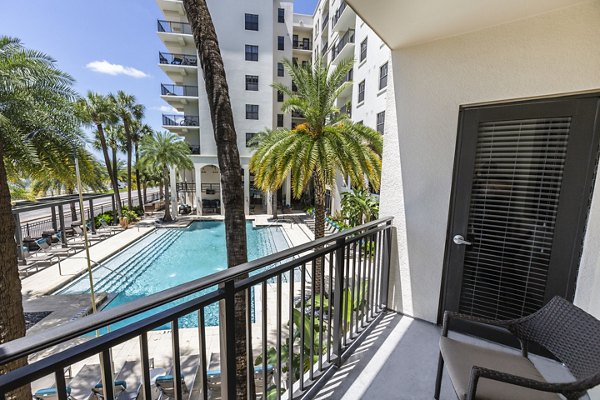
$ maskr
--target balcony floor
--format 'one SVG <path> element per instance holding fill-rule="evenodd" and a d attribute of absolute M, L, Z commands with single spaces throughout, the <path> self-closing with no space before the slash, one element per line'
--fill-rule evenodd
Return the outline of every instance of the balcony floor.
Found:
<path fill-rule="evenodd" d="M 438 357 L 438 344 L 441 328 L 430 323 L 413 319 L 396 313 L 388 312 L 378 325 L 373 329 L 340 369 L 336 372 L 314 398 L 320 400 L 386 399 L 417 400 L 423 399 L 432 400 L 433 396 Z M 569 375 L 565 368 L 556 362 L 537 356 L 530 356 L 533 362 L 547 380 L 561 381 L 569 381 Z M 450 333 L 450 337 L 459 337 L 471 343 L 476 343 L 489 348 L 499 348 L 520 353 L 516 350 L 462 334 Z M 457 400 L 448 375 L 444 370 L 440 400 Z"/>

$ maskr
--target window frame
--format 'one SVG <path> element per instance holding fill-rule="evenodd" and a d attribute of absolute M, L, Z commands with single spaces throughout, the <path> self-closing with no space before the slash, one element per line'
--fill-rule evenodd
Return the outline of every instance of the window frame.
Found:
<path fill-rule="evenodd" d="M 246 147 L 249 148 L 249 142 L 256 136 L 256 132 L 246 132 Z"/>
<path fill-rule="evenodd" d="M 277 64 L 277 76 L 280 77 L 284 77 L 285 72 L 284 65 L 283 63 L 279 62 Z"/>
<path fill-rule="evenodd" d="M 255 75 L 245 75 L 245 90 L 248 91 L 258 91 L 259 89 L 259 76 Z M 255 85 L 253 82 L 249 82 L 249 80 L 254 80 L 255 77 Z"/>
<path fill-rule="evenodd" d="M 259 15 L 257 14 L 245 13 L 245 30 L 254 31 L 259 31 Z M 249 21 L 249 16 L 251 19 L 255 17 L 256 21 Z"/>
<path fill-rule="evenodd" d="M 246 44 L 245 47 L 245 60 L 248 61 L 258 62 L 259 58 L 259 46 L 257 45 L 252 45 Z"/>
<path fill-rule="evenodd" d="M 278 13 L 277 17 L 278 19 L 278 23 L 285 23 L 285 9 L 283 8 L 278 8 Z"/>
<path fill-rule="evenodd" d="M 277 121 L 276 126 L 279 127 L 284 127 L 284 114 L 277 114 Z"/>
<path fill-rule="evenodd" d="M 284 93 L 282 91 L 278 90 L 277 91 L 277 102 L 283 102 L 284 100 Z"/>
<path fill-rule="evenodd" d="M 387 81 L 389 70 L 389 66 L 387 61 L 379 67 L 379 90 L 381 90 L 387 87 Z M 385 69 L 385 75 L 382 75 L 384 71 L 384 67 Z"/>
<path fill-rule="evenodd" d="M 384 134 L 385 124 L 385 110 L 376 114 L 376 129 L 380 134 Z M 381 120 L 380 122 L 380 118 L 381 116 Z"/>
<path fill-rule="evenodd" d="M 249 120 L 258 120 L 259 118 L 259 105 L 253 104 L 246 104 L 246 119 Z"/>
<path fill-rule="evenodd" d="M 368 37 L 364 37 L 366 38 L 361 42 L 360 47 L 360 55 L 359 62 L 363 62 L 367 57 L 368 41 Z"/>
<path fill-rule="evenodd" d="M 360 82 L 358 86 L 358 102 L 359 104 L 363 102 L 364 102 L 365 96 L 365 88 L 366 84 L 365 80 L 364 80 Z"/>
<path fill-rule="evenodd" d="M 285 49 L 285 37 L 283 36 L 277 36 L 277 49 L 281 51 L 284 51 Z"/>

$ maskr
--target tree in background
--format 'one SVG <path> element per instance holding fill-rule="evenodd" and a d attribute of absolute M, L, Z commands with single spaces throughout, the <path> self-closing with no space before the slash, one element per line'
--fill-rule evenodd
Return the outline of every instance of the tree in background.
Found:
<path fill-rule="evenodd" d="M 152 129 L 149 125 L 141 123 L 141 120 L 136 120 L 132 126 L 132 141 L 134 146 L 135 158 L 135 171 L 136 183 L 138 195 L 138 201 L 139 205 L 143 210 L 143 206 L 146 202 L 146 186 L 144 183 L 143 196 L 142 198 L 142 186 L 144 179 L 140 171 L 139 163 L 140 163 L 139 145 L 144 137 L 153 133 Z"/>
<path fill-rule="evenodd" d="M 217 150 L 223 198 L 221 199 L 225 209 L 225 224 L 228 267 L 234 267 L 247 261 L 246 221 L 244 210 L 244 193 L 240 159 L 234 122 L 225 70 L 219 47 L 217 36 L 207 4 L 205 0 L 183 0 L 185 11 L 192 28 L 193 35 L 202 69 Z M 248 364 L 245 350 L 250 347 L 251 327 L 246 324 L 245 314 L 251 298 L 242 291 L 235 294 L 235 326 L 224 327 L 221 323 L 221 346 L 225 346 L 225 337 L 224 330 L 233 328 L 236 336 L 235 346 L 236 366 L 236 393 L 223 393 L 229 398 L 243 399 L 254 398 L 255 389 L 253 380 L 248 378 Z M 222 306 L 220 316 L 224 316 Z M 250 387 L 246 384 L 250 381 Z"/>
<path fill-rule="evenodd" d="M 342 201 L 341 199 L 342 214 L 350 226 L 357 226 L 378 218 L 379 212 L 379 202 L 377 198 L 369 193 L 369 191 L 364 189 L 353 189 L 350 191 L 342 192 Z"/>
<path fill-rule="evenodd" d="M 108 146 L 105 131 L 106 126 L 117 123 L 118 117 L 115 111 L 113 102 L 108 99 L 108 97 L 89 91 L 86 97 L 78 100 L 76 103 L 76 113 L 85 125 L 95 128 L 97 139 L 99 140 L 105 163 L 106 169 L 110 178 L 116 204 L 118 217 L 121 217 L 122 213 L 121 206 L 121 199 L 118 184 L 108 152 Z"/>
<path fill-rule="evenodd" d="M 193 163 L 189 157 L 190 153 L 189 147 L 185 141 L 177 135 L 170 132 L 156 132 L 143 138 L 140 149 L 140 163 L 143 170 L 147 170 L 150 174 L 158 171 L 162 174 L 165 190 L 165 212 L 163 220 L 169 222 L 173 220 L 170 212 L 169 179 L 169 168 L 182 169 L 180 170 L 193 168 Z"/>
<path fill-rule="evenodd" d="M 282 84 L 277 83 L 272 86 L 288 96 L 282 105 L 282 112 L 301 112 L 306 121 L 292 130 L 283 128 L 268 132 L 262 137 L 259 145 L 250 162 L 250 169 L 255 175 L 255 185 L 264 191 L 273 191 L 280 187 L 290 172 L 294 197 L 299 198 L 312 181 L 315 201 L 315 240 L 324 237 L 326 212 L 325 205 L 326 189 L 335 185 L 335 179 L 338 174 L 349 177 L 356 188 L 365 188 L 368 180 L 375 189 L 379 188 L 381 172 L 381 156 L 383 144 L 382 136 L 376 131 L 359 123 L 354 123 L 336 107 L 336 99 L 352 82 L 345 82 L 347 75 L 353 64 L 352 60 L 342 61 L 333 69 L 321 60 L 312 65 L 301 66 L 284 59 L 284 66 L 297 87 L 297 92 Z M 315 283 L 316 288 L 320 287 L 323 272 L 321 263 L 317 261 Z"/>
<path fill-rule="evenodd" d="M 44 53 L 24 48 L 18 39 L 0 36 L 0 305 L 0 345 L 24 336 L 26 330 L 22 304 L 21 285 L 17 263 L 17 245 L 15 241 L 15 222 L 11 210 L 11 197 L 8 180 L 18 181 L 19 177 L 61 162 L 64 152 L 70 152 L 73 145 L 82 146 L 79 129 L 79 122 L 74 116 L 72 102 L 76 97 L 70 76 L 56 68 L 54 60 Z M 28 384 L 5 397 L 18 400 L 31 400 L 31 392 Z M 0 366 L 0 375 L 25 365 L 27 361 L 25 358 Z"/>
<path fill-rule="evenodd" d="M 130 209 L 133 207 L 132 198 L 132 151 L 133 136 L 132 125 L 137 121 L 141 121 L 144 115 L 144 105 L 138 104 L 135 96 L 128 94 L 123 91 L 119 91 L 115 94 L 110 94 L 108 99 L 113 103 L 115 112 L 122 123 L 125 134 L 125 139 L 124 148 L 127 158 L 127 181 L 128 205 Z"/>

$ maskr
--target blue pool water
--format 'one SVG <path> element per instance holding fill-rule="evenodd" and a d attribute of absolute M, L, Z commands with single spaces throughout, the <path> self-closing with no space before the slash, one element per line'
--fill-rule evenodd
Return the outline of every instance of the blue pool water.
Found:
<path fill-rule="evenodd" d="M 111 296 L 109 303 L 103 309 L 109 309 L 134 300 L 225 269 L 226 261 L 225 231 L 223 222 L 213 221 L 196 221 L 186 228 L 171 228 L 159 229 L 144 237 L 104 262 L 93 271 L 95 289 L 97 293 L 106 292 Z M 280 227 L 252 228 L 252 222 L 247 222 L 248 255 L 249 261 L 284 249 L 288 246 Z M 59 294 L 89 293 L 89 280 L 86 274 L 60 290 Z M 180 303 L 203 294 L 199 293 L 150 311 L 112 326 L 113 330 Z M 218 305 L 214 304 L 205 309 L 206 326 L 218 326 Z M 180 327 L 196 327 L 198 323 L 196 313 L 181 318 L 179 322 Z"/>

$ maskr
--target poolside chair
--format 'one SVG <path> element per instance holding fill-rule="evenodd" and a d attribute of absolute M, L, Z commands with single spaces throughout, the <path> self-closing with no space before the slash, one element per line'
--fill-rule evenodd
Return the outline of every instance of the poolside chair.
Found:
<path fill-rule="evenodd" d="M 191 399 L 196 377 L 199 371 L 199 355 L 194 355 L 181 358 L 181 374 L 182 386 L 184 398 L 188 398 Z M 175 395 L 173 368 L 171 367 L 167 372 L 167 374 L 156 377 L 155 382 L 155 387 L 158 389 L 159 393 L 157 400 L 173 399 Z"/>
<path fill-rule="evenodd" d="M 208 399 L 213 400 L 218 400 L 222 398 L 221 389 L 220 353 L 212 353 L 210 358 L 209 369 L 207 373 Z M 272 365 L 268 363 L 267 368 L 267 381 L 265 386 L 262 364 L 254 368 L 255 390 L 258 395 L 264 393 L 265 388 L 268 388 L 273 379 L 274 369 Z"/>
<path fill-rule="evenodd" d="M 101 231 L 106 232 L 106 231 L 110 234 L 114 234 L 122 232 L 124 229 L 121 227 L 108 225 L 105 220 L 101 219 L 100 221 L 101 227 L 96 231 Z"/>
<path fill-rule="evenodd" d="M 87 237 L 88 241 L 93 242 L 101 241 L 109 237 L 105 234 L 95 234 L 95 235 L 90 232 L 88 232 Z M 81 226 L 75 225 L 72 227 L 76 235 L 79 237 L 83 240 L 84 238 L 84 234 L 83 230 Z"/>
<path fill-rule="evenodd" d="M 34 400 L 58 400 L 58 395 L 57 388 L 53 387 L 49 387 L 48 388 L 38 389 L 33 395 Z M 71 393 L 71 386 L 66 387 L 67 398 L 72 400 Z"/>
<path fill-rule="evenodd" d="M 46 239 L 41 239 L 36 242 L 40 248 L 40 251 L 46 254 L 50 254 L 55 255 L 60 258 L 61 257 L 66 258 L 76 253 L 76 248 L 60 247 L 56 247 L 52 246 L 48 243 Z"/>

